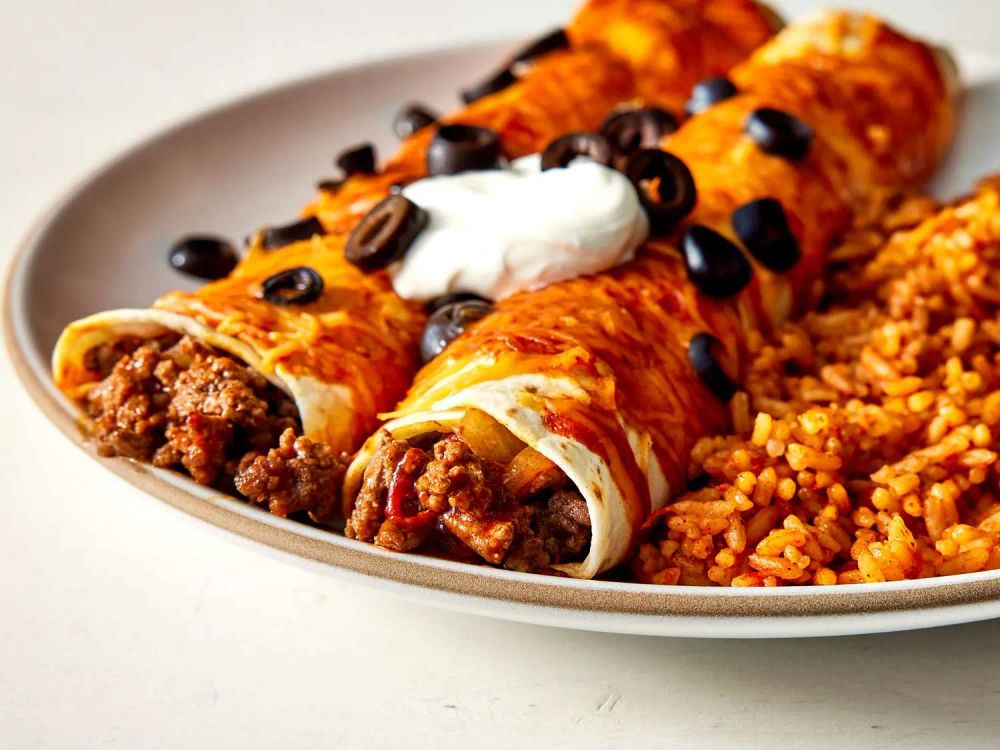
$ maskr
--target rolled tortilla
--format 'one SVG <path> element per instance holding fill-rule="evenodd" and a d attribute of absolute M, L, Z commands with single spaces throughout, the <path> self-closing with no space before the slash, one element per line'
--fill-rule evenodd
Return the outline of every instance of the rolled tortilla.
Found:
<path fill-rule="evenodd" d="M 570 48 L 552 52 L 518 68 L 518 79 L 514 84 L 441 119 L 442 124 L 463 124 L 491 128 L 500 134 L 504 154 L 509 160 L 541 151 L 554 138 L 568 132 L 594 130 L 617 105 L 660 106 L 680 118 L 693 85 L 706 78 L 723 75 L 771 37 L 780 21 L 767 5 L 750 0 L 588 0 L 566 28 Z M 393 184 L 405 184 L 426 176 L 424 156 L 436 128 L 427 126 L 408 138 L 378 174 L 353 178 L 335 192 L 323 191 L 306 210 L 320 219 L 330 232 L 351 226 L 373 206 L 373 196 L 386 194 Z"/>
<path fill-rule="evenodd" d="M 60 337 L 53 354 L 53 376 L 58 387 L 73 399 L 84 397 L 102 376 L 88 368 L 86 354 L 96 346 L 132 336 L 147 340 L 168 332 L 188 335 L 239 360 L 259 372 L 295 401 L 305 436 L 328 444 L 335 451 L 351 452 L 376 425 L 376 413 L 390 406 L 406 388 L 417 365 L 414 349 L 423 325 L 423 308 L 398 298 L 382 275 L 366 275 L 344 260 L 341 236 L 317 236 L 270 253 L 256 248 L 233 275 L 191 293 L 173 292 L 162 297 L 147 309 L 124 309 L 99 313 L 69 324 Z M 261 283 L 276 272 L 300 266 L 312 267 L 323 277 L 324 289 L 318 300 L 304 305 L 277 305 L 260 298 Z"/>
<path fill-rule="evenodd" d="M 773 273 L 754 263 L 753 280 L 738 296 L 719 301 L 704 296 L 688 281 L 681 256 L 669 240 L 652 240 L 635 262 L 595 277 L 580 278 L 502 300 L 492 314 L 472 326 L 418 375 L 411 391 L 382 430 L 401 441 L 449 431 L 470 408 L 485 412 L 516 436 L 562 468 L 587 503 L 592 539 L 585 558 L 553 566 L 567 575 L 588 579 L 623 562 L 635 542 L 641 521 L 684 485 L 690 449 L 698 438 L 721 430 L 728 422 L 728 407 L 702 383 L 689 362 L 688 345 L 695 333 L 710 332 L 722 345 L 715 358 L 733 375 L 765 329 L 817 296 L 826 251 L 839 234 L 927 176 L 948 144 L 952 133 L 954 80 L 929 47 L 906 38 L 873 17 L 831 12 L 787 29 L 731 74 L 742 93 L 693 118 L 663 145 L 691 168 L 700 195 L 691 219 L 734 238 L 729 217 L 737 205 L 768 196 L 781 201 L 803 256 L 788 274 Z M 808 158 L 797 162 L 766 154 L 742 132 L 751 111 L 768 105 L 794 114 L 815 129 Z M 370 438 L 348 469 L 344 489 L 345 512 L 350 512 L 383 431 Z"/>
<path fill-rule="evenodd" d="M 77 402 L 94 387 L 101 374 L 88 369 L 86 353 L 96 346 L 133 336 L 146 340 L 171 331 L 187 335 L 231 355 L 262 374 L 295 400 L 305 435 L 338 451 L 353 452 L 377 425 L 377 415 L 393 407 L 404 394 L 418 368 L 417 342 L 427 317 L 424 310 L 395 296 L 384 273 L 362 274 L 342 258 L 346 237 L 366 211 L 389 193 L 393 185 L 425 176 L 424 159 L 434 128 L 426 128 L 410 137 L 379 174 L 353 176 L 334 195 L 326 191 L 305 213 L 319 217 L 327 234 L 268 252 L 256 246 L 231 275 L 192 294 L 173 292 L 156 301 L 150 309 L 109 310 L 68 325 L 52 356 L 55 384 Z M 638 101 L 637 81 L 647 61 L 618 57 L 612 50 L 622 44 L 604 33 L 608 20 L 621 22 L 613 35 L 638 33 L 629 16 L 648 18 L 651 6 L 660 7 L 658 20 L 643 31 L 644 39 L 666 55 L 674 45 L 686 64 L 659 78 L 657 102 L 681 102 L 693 83 L 703 76 L 723 72 L 734 60 L 743 58 L 771 34 L 770 15 L 750 0 L 710 0 L 703 2 L 648 0 L 609 3 L 596 0 L 585 6 L 570 30 L 570 49 L 546 53 L 519 70 L 517 82 L 452 114 L 444 120 L 488 127 L 499 133 L 504 154 L 510 157 L 536 152 L 567 131 L 593 129 L 619 103 Z M 320 299 L 305 306 L 277 306 L 257 298 L 261 283 L 274 273 L 301 265 L 312 267 L 323 277 L 325 290 Z"/>

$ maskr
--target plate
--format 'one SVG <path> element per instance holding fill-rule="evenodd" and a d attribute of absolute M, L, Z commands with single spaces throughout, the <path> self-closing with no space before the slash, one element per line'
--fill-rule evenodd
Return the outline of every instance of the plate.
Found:
<path fill-rule="evenodd" d="M 294 217 L 334 153 L 348 144 L 374 139 L 385 154 L 394 148 L 388 123 L 399 106 L 416 98 L 444 110 L 455 106 L 457 85 L 489 70 L 512 45 L 497 43 L 403 57 L 294 82 L 207 112 L 136 146 L 85 180 L 40 221 L 18 250 L 6 280 L 4 296 L 5 335 L 16 370 L 39 408 L 76 444 L 134 488 L 137 503 L 143 496 L 157 498 L 237 539 L 304 566 L 367 583 L 419 601 L 500 618 L 599 631 L 707 637 L 796 637 L 904 630 L 1000 617 L 1000 571 L 896 583 L 784 589 L 714 589 L 551 578 L 388 552 L 331 533 L 281 519 L 197 485 L 179 475 L 114 459 L 97 459 L 91 446 L 82 441 L 69 404 L 50 383 L 48 364 L 54 342 L 66 322 L 101 309 L 145 305 L 167 289 L 194 285 L 168 269 L 164 250 L 182 233 L 211 232 L 237 238 L 266 223 L 279 223 Z M 953 151 L 931 188 L 943 198 L 968 191 L 975 179 L 1000 166 L 1000 156 L 990 144 L 1000 127 L 1000 58 L 971 52 L 958 55 L 969 86 L 963 100 L 960 132 Z"/>

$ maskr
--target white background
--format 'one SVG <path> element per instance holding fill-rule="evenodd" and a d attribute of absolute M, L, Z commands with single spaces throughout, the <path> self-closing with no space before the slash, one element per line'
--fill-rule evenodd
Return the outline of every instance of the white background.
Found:
<path fill-rule="evenodd" d="M 996 746 L 1000 724 L 1000 622 L 885 636 L 786 642 L 688 641 L 588 634 L 492 621 L 433 610 L 291 567 L 228 541 L 157 502 L 144 502 L 61 437 L 29 404 L 4 359 L 0 363 L 0 747 L 244 747 L 601 747 L 714 748 L 743 746 L 924 748 Z M 248 0 L 0 0 L 0 260 L 4 260 L 35 216 L 74 181 L 131 142 L 208 105 L 295 76 L 399 52 L 494 36 L 529 35 L 569 17 L 572 0 L 437 0 L 423 3 L 398 0 L 255 2 Z M 939 39 L 999 51 L 1000 4 L 992 0 L 899 0 L 870 4 L 909 27 Z M 777 4 L 794 14 L 815 5 L 802 1 Z"/>

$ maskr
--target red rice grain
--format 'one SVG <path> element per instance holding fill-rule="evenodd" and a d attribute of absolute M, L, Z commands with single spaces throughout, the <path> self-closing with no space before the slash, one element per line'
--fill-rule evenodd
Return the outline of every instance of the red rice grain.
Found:
<path fill-rule="evenodd" d="M 926 198 L 907 199 L 877 227 L 854 232 L 831 256 L 841 267 L 831 274 L 828 308 L 807 314 L 767 339 L 756 340 L 744 388 L 731 403 L 734 433 L 702 439 L 692 450 L 689 476 L 709 475 L 709 486 L 689 493 L 653 516 L 632 568 L 641 581 L 664 584 L 760 586 L 880 582 L 1000 569 L 1000 280 L 1000 179 L 983 181 L 973 197 L 939 210 Z"/>

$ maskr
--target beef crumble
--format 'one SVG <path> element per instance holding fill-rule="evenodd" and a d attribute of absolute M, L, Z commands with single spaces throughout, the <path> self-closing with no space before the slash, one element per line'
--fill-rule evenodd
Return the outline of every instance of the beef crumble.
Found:
<path fill-rule="evenodd" d="M 522 519 L 528 528 L 519 530 L 516 544 L 511 550 L 504 567 L 524 572 L 530 572 L 555 563 L 582 558 L 589 547 L 591 538 L 591 522 L 586 502 L 576 490 L 560 490 L 551 495 L 547 503 Z"/>
<path fill-rule="evenodd" d="M 199 483 L 240 495 L 280 516 L 307 513 L 315 521 L 324 522 L 336 514 L 347 458 L 301 435 L 298 413 L 292 400 L 260 374 L 240 362 L 189 337 L 168 335 L 151 340 L 127 339 L 93 348 L 86 356 L 87 367 L 102 377 L 85 400 L 99 454 L 121 456 L 188 473 Z M 535 571 L 584 557 L 591 541 L 590 517 L 584 500 L 558 468 L 526 447 L 523 451 L 532 461 L 492 460 L 481 457 L 459 435 L 434 435 L 404 443 L 383 434 L 365 473 L 362 488 L 346 526 L 346 535 L 397 551 L 429 550 L 453 558 L 484 561 L 516 570 Z"/>
<path fill-rule="evenodd" d="M 315 442 L 304 436 L 297 436 L 290 426 L 281 434 L 278 447 L 270 449 L 266 454 L 251 451 L 241 461 L 234 479 L 235 488 L 250 501 L 267 507 L 274 514 L 284 516 L 305 511 L 315 520 L 322 521 L 332 516 L 336 512 L 340 486 L 345 472 L 345 462 L 324 443 Z"/>
<path fill-rule="evenodd" d="M 427 549 L 438 552 L 461 546 L 486 562 L 521 571 L 537 571 L 557 564 L 583 559 L 591 539 L 590 517 L 585 501 L 562 474 L 560 486 L 547 488 L 520 501 L 503 489 L 504 464 L 479 457 L 457 434 L 438 437 L 429 451 L 383 433 L 365 471 L 363 483 L 346 526 L 346 535 L 396 551 Z"/>
<path fill-rule="evenodd" d="M 236 490 L 280 516 L 305 510 L 318 522 L 331 516 L 337 504 L 345 461 L 326 446 L 295 435 L 301 432 L 297 410 L 291 399 L 258 372 L 188 336 L 168 335 L 148 341 L 127 339 L 93 348 L 86 356 L 86 365 L 104 377 L 88 394 L 86 406 L 100 456 L 123 456 L 161 467 L 186 471 L 196 482 L 230 492 Z"/>
<path fill-rule="evenodd" d="M 502 467 L 497 463 L 480 459 L 457 435 L 450 435 L 434 444 L 430 458 L 423 472 L 415 482 L 418 502 L 422 507 L 441 513 L 451 508 L 482 515 L 503 501 L 501 486 Z"/>

